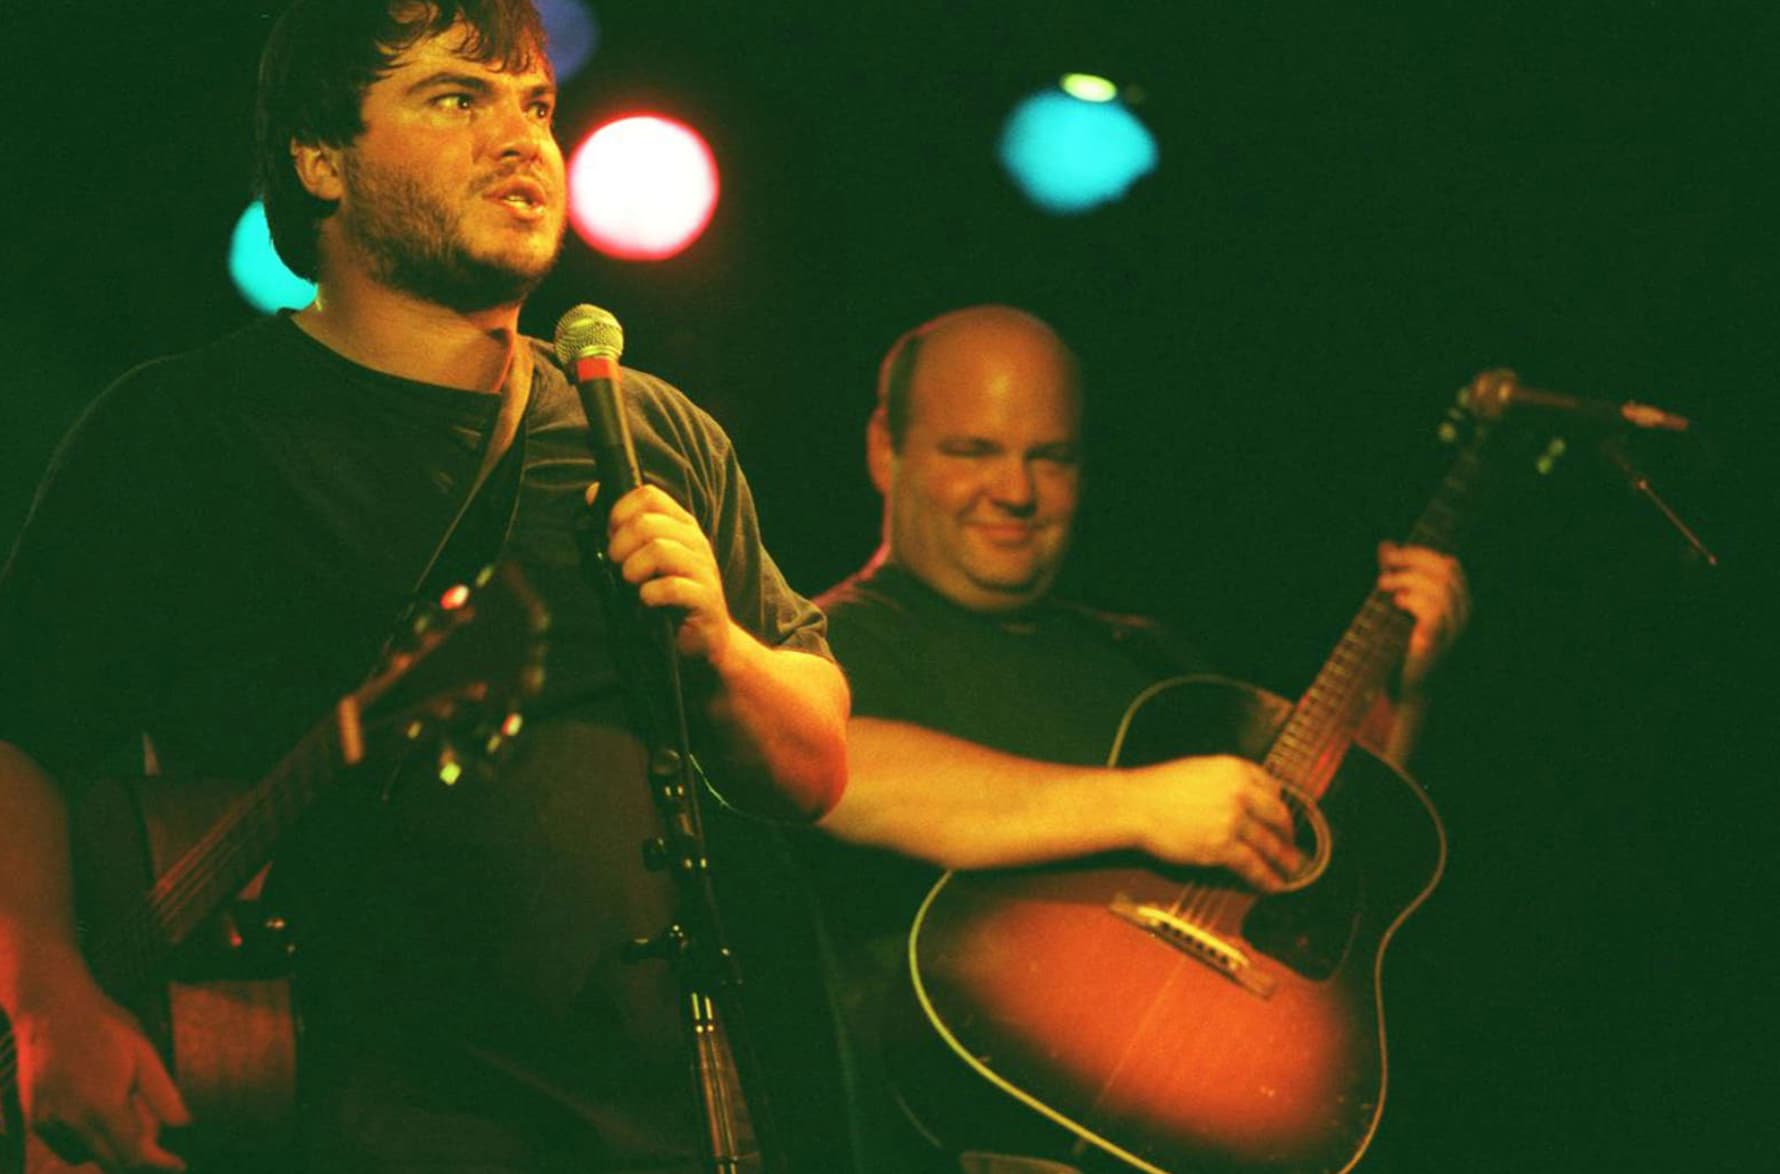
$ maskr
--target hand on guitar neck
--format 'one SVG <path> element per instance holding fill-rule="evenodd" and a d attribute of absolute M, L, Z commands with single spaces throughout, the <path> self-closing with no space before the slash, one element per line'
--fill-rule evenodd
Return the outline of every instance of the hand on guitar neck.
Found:
<path fill-rule="evenodd" d="M 1455 557 L 1424 547 L 1383 542 L 1378 546 L 1379 577 L 1376 588 L 1391 597 L 1394 605 L 1416 618 L 1399 678 L 1399 691 L 1407 696 L 1419 693 L 1432 670 L 1466 626 L 1471 606 L 1464 571 Z"/>
<path fill-rule="evenodd" d="M 1419 731 L 1425 703 L 1425 687 L 1430 675 L 1467 625 L 1471 604 L 1466 578 L 1457 558 L 1426 547 L 1381 541 L 1377 551 L 1379 575 L 1375 588 L 1416 621 L 1392 690 L 1381 696 L 1359 733 L 1359 741 L 1396 766 L 1405 767 Z"/>

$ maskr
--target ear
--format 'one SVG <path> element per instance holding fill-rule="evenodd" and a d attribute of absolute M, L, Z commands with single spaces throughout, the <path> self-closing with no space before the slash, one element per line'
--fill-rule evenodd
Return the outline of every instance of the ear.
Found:
<path fill-rule="evenodd" d="M 292 162 L 298 180 L 309 194 L 321 200 L 336 202 L 344 196 L 343 167 L 340 148 L 318 143 L 306 143 L 293 139 L 290 146 Z"/>
<path fill-rule="evenodd" d="M 866 439 L 868 471 L 873 485 L 881 495 L 888 496 L 896 457 L 889 430 L 885 408 L 881 404 L 873 413 L 868 424 Z"/>

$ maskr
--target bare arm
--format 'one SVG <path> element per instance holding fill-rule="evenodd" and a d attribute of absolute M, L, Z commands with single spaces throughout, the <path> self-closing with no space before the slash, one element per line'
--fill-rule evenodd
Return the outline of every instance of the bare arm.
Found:
<path fill-rule="evenodd" d="M 680 654 L 707 667 L 716 679 L 707 712 L 730 770 L 725 773 L 726 795 L 741 806 L 767 815 L 808 820 L 819 816 L 837 801 L 846 782 L 845 733 L 849 693 L 836 666 L 816 655 L 765 646 L 731 619 L 711 544 L 691 515 L 661 489 L 646 484 L 621 497 L 611 510 L 608 554 L 647 607 L 674 609 L 679 616 L 676 639 Z M 587 491 L 592 501 L 598 486 Z"/>
<path fill-rule="evenodd" d="M 0 741 L 0 859 L 9 862 L 0 872 L 0 1000 L 12 1024 L 18 1051 L 20 1093 L 25 1116 L 66 1161 L 96 1160 L 107 1170 L 147 1168 L 181 1171 L 183 1162 L 158 1144 L 161 1124 L 186 1124 L 190 1117 L 161 1060 L 129 1015 L 99 991 L 80 953 L 72 919 L 67 810 L 56 785 L 34 760 L 13 745 Z"/>
<path fill-rule="evenodd" d="M 769 649 L 733 623 L 724 661 L 715 666 L 719 682 L 707 710 L 731 771 L 726 774 L 731 799 L 752 810 L 806 820 L 815 819 L 835 805 L 846 784 L 845 733 L 849 693 L 836 665 L 818 656 L 787 649 Z"/>
<path fill-rule="evenodd" d="M 1133 769 L 1064 766 L 1021 758 L 912 724 L 857 716 L 848 723 L 848 785 L 839 802 L 820 823 L 825 831 L 849 842 L 889 849 L 949 869 L 1008 867 L 1067 859 L 1106 851 L 1137 850 L 1171 863 L 1225 866 L 1260 888 L 1274 889 L 1302 863 L 1290 843 L 1290 817 L 1276 785 L 1257 765 L 1230 756 L 1190 758 Z"/>
<path fill-rule="evenodd" d="M 0 1004 L 12 1018 L 73 973 L 86 974 L 76 940 L 72 908 L 66 807 L 54 783 L 32 758 L 9 743 L 0 742 L 0 859 L 8 862 L 0 872 Z"/>

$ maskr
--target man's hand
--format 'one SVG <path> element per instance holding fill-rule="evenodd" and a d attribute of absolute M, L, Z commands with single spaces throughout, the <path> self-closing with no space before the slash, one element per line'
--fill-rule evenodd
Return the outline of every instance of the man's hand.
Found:
<path fill-rule="evenodd" d="M 71 1163 L 95 1161 L 108 1173 L 142 1169 L 184 1171 L 185 1163 L 158 1143 L 162 1125 L 188 1125 L 191 1117 L 158 1054 L 130 1015 L 86 981 L 66 983 L 44 1003 L 19 1008 L 13 1027 L 18 1048 L 20 1096 L 25 1119 L 60 1158 Z"/>
<path fill-rule="evenodd" d="M 1133 796 L 1140 825 L 1137 839 L 1143 851 L 1166 863 L 1225 867 L 1261 891 L 1277 891 L 1303 868 L 1303 855 L 1295 848 L 1291 813 L 1280 793 L 1280 784 L 1256 764 L 1230 755 L 1185 758 L 1122 772 L 1128 795 Z"/>
<path fill-rule="evenodd" d="M 1408 695 L 1418 691 L 1440 658 L 1462 632 L 1468 620 L 1471 604 L 1464 573 L 1456 559 L 1427 548 L 1384 542 L 1378 548 L 1380 574 L 1376 588 L 1390 595 L 1396 606 L 1416 618 L 1401 676 L 1401 690 Z"/>
<path fill-rule="evenodd" d="M 641 603 L 652 608 L 672 607 L 684 613 L 677 626 L 676 643 L 681 654 L 719 665 L 729 650 L 734 632 L 724 593 L 721 576 L 710 542 L 693 517 L 668 494 L 654 485 L 642 485 L 615 501 L 609 519 L 607 555 L 627 582 L 637 586 Z M 598 482 L 586 491 L 590 505 L 598 492 Z"/>
<path fill-rule="evenodd" d="M 837 667 L 827 658 L 785 647 L 770 647 L 730 618 L 718 561 L 710 542 L 694 518 L 661 488 L 644 484 L 615 501 L 609 517 L 607 555 L 646 606 L 677 612 L 676 645 L 680 655 L 703 660 L 714 674 L 702 716 L 716 760 L 723 761 L 724 798 L 760 815 L 804 821 L 815 819 L 833 806 L 845 787 L 846 754 L 844 732 L 848 706 L 847 686 Z M 586 491 L 590 505 L 598 496 L 597 483 Z"/>

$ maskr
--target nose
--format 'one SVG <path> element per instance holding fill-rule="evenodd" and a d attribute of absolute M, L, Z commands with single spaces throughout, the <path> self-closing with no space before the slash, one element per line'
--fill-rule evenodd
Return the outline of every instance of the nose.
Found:
<path fill-rule="evenodd" d="M 1036 483 L 1031 470 L 1026 461 L 1018 456 L 1011 456 L 996 464 L 989 487 L 990 496 L 996 505 L 1012 513 L 1029 515 L 1036 507 Z"/>
<path fill-rule="evenodd" d="M 549 125 L 535 116 L 526 103 L 501 103 L 497 117 L 490 129 L 492 150 L 496 157 L 504 161 L 516 160 L 525 161 L 538 158 L 552 138 Z"/>

